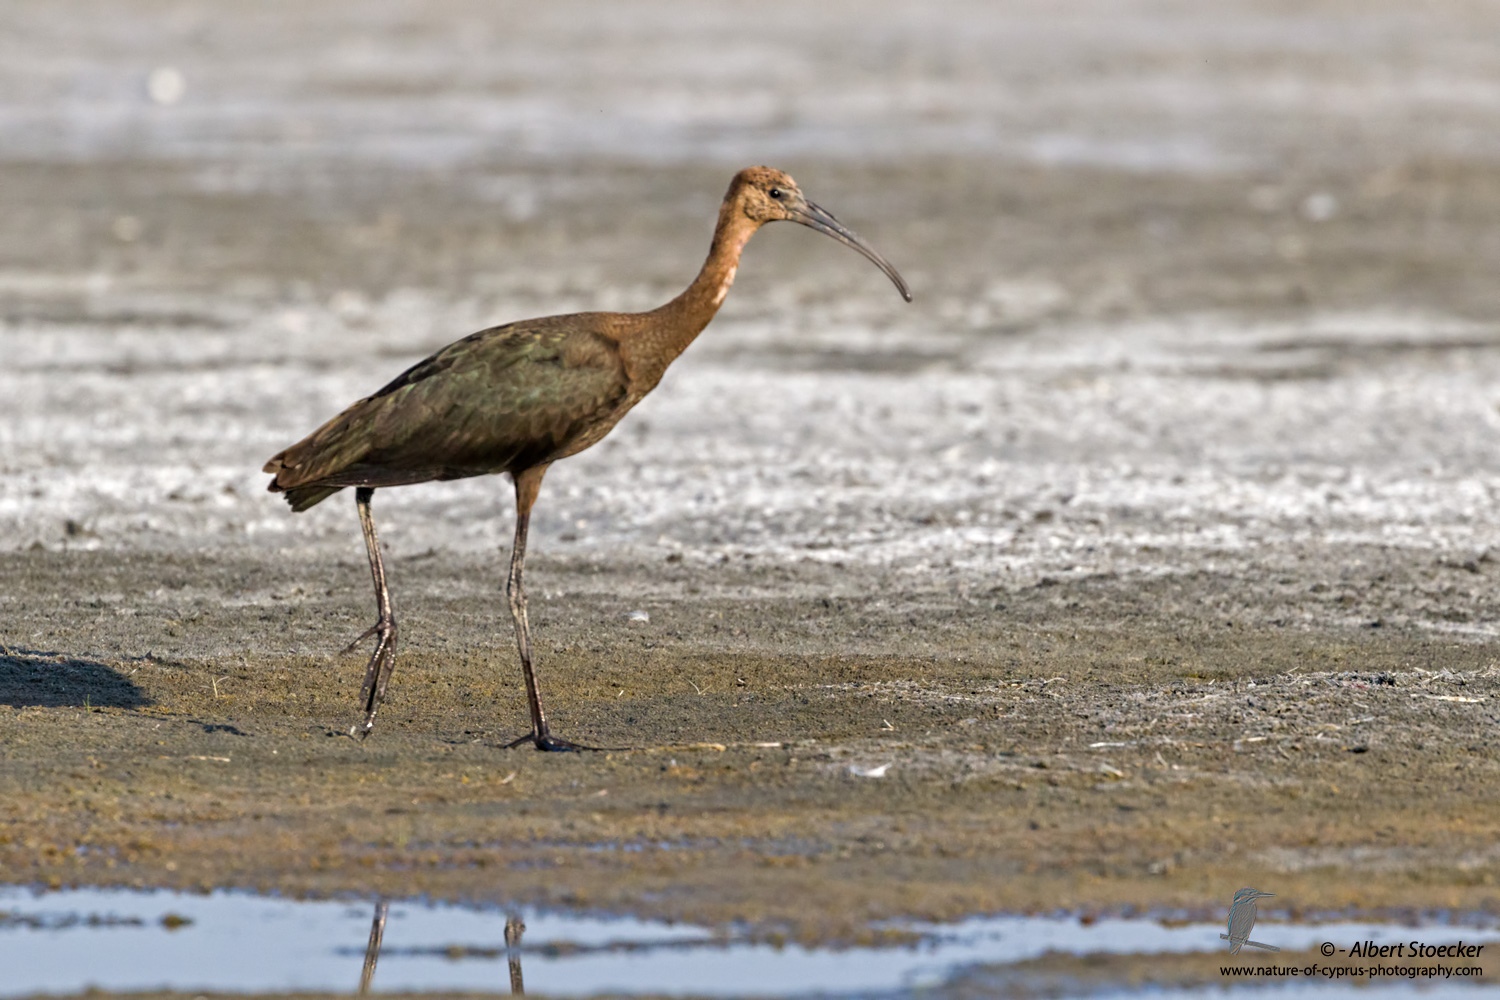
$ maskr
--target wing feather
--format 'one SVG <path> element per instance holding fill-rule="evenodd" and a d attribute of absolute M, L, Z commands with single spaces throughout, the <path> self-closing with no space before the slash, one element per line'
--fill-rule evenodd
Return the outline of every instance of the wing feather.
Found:
<path fill-rule="evenodd" d="M 326 496 L 323 487 L 396 485 L 522 469 L 549 461 L 598 440 L 618 418 L 629 384 L 615 340 L 589 327 L 586 315 L 512 324 L 470 335 L 411 367 L 374 394 L 355 403 L 300 442 L 273 457 L 263 470 L 274 475 L 271 491 L 296 490 L 312 504 Z"/>

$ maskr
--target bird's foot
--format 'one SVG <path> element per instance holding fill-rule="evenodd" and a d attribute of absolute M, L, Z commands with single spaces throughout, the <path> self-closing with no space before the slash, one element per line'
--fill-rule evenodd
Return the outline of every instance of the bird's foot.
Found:
<path fill-rule="evenodd" d="M 351 727 L 348 735 L 366 738 L 370 735 L 379 703 L 383 700 L 386 687 L 393 669 L 398 632 L 396 622 L 390 618 L 382 618 L 343 651 L 346 655 L 372 634 L 378 637 L 368 663 L 360 695 L 365 711 L 363 723 Z"/>
<path fill-rule="evenodd" d="M 530 742 L 537 751 L 558 752 L 580 752 L 584 751 L 599 752 L 628 749 L 621 747 L 600 747 L 580 744 L 554 737 L 550 733 L 534 731 L 505 744 L 504 749 L 512 749 Z"/>
<path fill-rule="evenodd" d="M 372 636 L 379 636 L 376 651 L 377 655 L 383 646 L 394 641 L 397 629 L 394 619 L 381 619 L 363 632 L 339 651 L 338 655 L 343 656 L 354 652 L 364 641 Z"/>

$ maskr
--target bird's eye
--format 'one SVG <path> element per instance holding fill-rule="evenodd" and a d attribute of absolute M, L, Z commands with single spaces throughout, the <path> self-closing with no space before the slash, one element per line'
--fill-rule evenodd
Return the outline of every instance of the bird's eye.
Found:
<path fill-rule="evenodd" d="M 778 187 L 773 187 L 769 189 L 768 193 L 771 198 L 778 200 L 782 198 L 783 192 Z"/>

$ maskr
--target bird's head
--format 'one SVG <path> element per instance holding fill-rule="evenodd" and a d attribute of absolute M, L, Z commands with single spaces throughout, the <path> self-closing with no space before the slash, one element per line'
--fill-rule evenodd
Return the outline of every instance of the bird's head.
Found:
<path fill-rule="evenodd" d="M 1235 893 L 1234 900 L 1236 904 L 1248 901 L 1252 901 L 1262 898 L 1271 897 L 1276 894 L 1262 892 L 1253 888 L 1246 887 L 1240 890 Z"/>
<path fill-rule="evenodd" d="M 756 166 L 741 170 L 733 180 L 726 201 L 758 227 L 772 221 L 793 221 L 825 234 L 856 250 L 873 262 L 892 280 L 906 301 L 911 301 L 912 297 L 906 284 L 895 268 L 851 230 L 844 226 L 831 214 L 806 198 L 790 175 L 770 167 Z"/>

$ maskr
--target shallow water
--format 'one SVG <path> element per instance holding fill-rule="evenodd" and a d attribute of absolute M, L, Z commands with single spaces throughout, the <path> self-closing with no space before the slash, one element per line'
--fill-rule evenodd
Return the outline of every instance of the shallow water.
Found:
<path fill-rule="evenodd" d="M 959 976 L 1000 981 L 1009 966 L 1053 953 L 1080 955 L 1177 955 L 1219 952 L 1221 924 L 1114 918 L 1084 921 L 1073 915 L 975 917 L 955 924 L 900 922 L 879 929 L 912 933 L 913 943 L 882 947 L 814 948 L 753 942 L 741 934 L 629 917 L 608 917 L 523 907 L 509 910 L 401 902 L 303 901 L 219 891 L 207 895 L 92 889 L 39 893 L 13 887 L 0 890 L 0 996 L 72 992 L 92 987 L 117 991 L 163 989 L 241 992 L 291 990 L 353 990 L 367 961 L 374 963 L 369 988 L 379 991 L 502 990 L 520 981 L 526 989 L 549 995 L 586 996 L 598 993 L 788 997 L 819 995 L 903 996 L 952 983 Z M 1492 919 L 1476 919 L 1463 926 L 1441 921 L 1425 927 L 1353 922 L 1304 925 L 1261 922 L 1255 934 L 1292 953 L 1329 941 L 1371 940 L 1381 944 L 1418 938 L 1425 943 L 1500 941 L 1500 926 Z M 379 953 L 370 955 L 371 923 L 388 906 Z M 1105 994 L 1125 986 L 1106 982 L 1078 987 L 1084 994 Z M 516 948 L 507 948 L 507 921 L 523 923 Z M 1389 986 L 1399 996 L 1410 984 Z"/>

